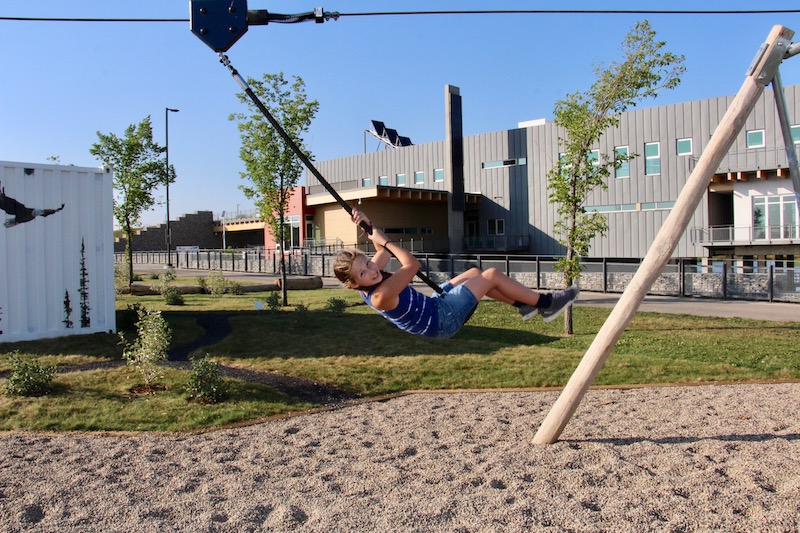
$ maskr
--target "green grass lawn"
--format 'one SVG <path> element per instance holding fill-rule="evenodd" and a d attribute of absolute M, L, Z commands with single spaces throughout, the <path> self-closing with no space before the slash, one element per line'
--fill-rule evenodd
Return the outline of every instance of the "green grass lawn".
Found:
<path fill-rule="evenodd" d="M 199 349 L 223 365 L 301 376 L 368 396 L 414 389 L 511 388 L 564 386 L 611 310 L 577 305 L 574 312 L 575 335 L 564 337 L 562 320 L 546 324 L 537 319 L 522 323 L 513 308 L 484 300 L 467 326 L 450 340 L 428 340 L 401 332 L 363 304 L 353 290 L 290 291 L 290 307 L 275 311 L 255 311 L 255 302 L 265 300 L 267 293 L 250 293 L 238 296 L 187 295 L 184 306 L 167 306 L 160 296 L 119 296 L 117 306 L 120 314 L 133 302 L 162 310 L 173 331 L 173 346 L 188 344 L 204 333 L 194 320 L 199 312 L 226 312 L 233 330 L 222 342 Z M 800 322 L 776 322 L 649 313 L 636 314 L 595 381 L 597 385 L 649 384 L 788 379 L 800 379 Z M 189 371 L 167 369 L 164 380 L 168 391 L 138 397 L 129 392 L 138 379 L 131 369 L 122 368 L 57 374 L 53 393 L 39 398 L 0 397 L 0 429 L 62 430 L 181 431 L 230 423 L 313 407 L 279 395 L 263 386 L 229 380 L 233 390 L 230 400 L 212 407 L 188 402 L 182 390 Z M 96 334 L 0 345 L 0 354 L 17 350 L 48 365 L 68 365 L 121 358 L 117 335 Z M 345 300 L 348 306 L 342 314 L 325 310 L 331 297 Z M 8 369 L 7 358 L 0 356 L 0 371 Z"/>

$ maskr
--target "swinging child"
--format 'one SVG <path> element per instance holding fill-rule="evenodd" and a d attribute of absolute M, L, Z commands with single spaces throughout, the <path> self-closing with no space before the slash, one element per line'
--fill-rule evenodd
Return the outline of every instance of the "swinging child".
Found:
<path fill-rule="evenodd" d="M 371 259 L 358 250 L 345 250 L 338 255 L 334 265 L 334 274 L 346 287 L 358 290 L 366 303 L 401 329 L 413 334 L 436 338 L 448 338 L 457 333 L 472 315 L 481 299 L 485 297 L 515 306 L 524 321 L 540 314 L 545 322 L 552 321 L 574 302 L 580 292 L 576 285 L 547 294 L 533 291 L 494 268 L 484 270 L 472 268 L 441 285 L 442 293 L 429 296 L 415 290 L 410 284 L 420 268 L 420 262 L 404 248 L 391 242 L 382 231 L 374 227 L 362 212 L 353 209 L 351 219 L 357 225 L 364 223 L 374 229 L 369 236 L 377 251 Z M 402 265 L 393 274 L 383 271 L 393 254 Z"/>

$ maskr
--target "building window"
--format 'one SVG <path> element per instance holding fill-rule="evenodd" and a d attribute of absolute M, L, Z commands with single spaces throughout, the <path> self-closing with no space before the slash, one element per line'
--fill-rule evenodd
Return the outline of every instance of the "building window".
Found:
<path fill-rule="evenodd" d="M 510 159 L 494 161 L 484 162 L 480 165 L 482 169 L 488 169 L 508 167 L 520 165 L 524 165 L 527 163 L 526 158 L 517 158 L 513 159 Z"/>
<path fill-rule="evenodd" d="M 686 138 L 682 139 L 678 139 L 676 142 L 676 155 L 680 156 L 687 155 L 692 155 L 693 151 L 692 142 L 692 138 Z"/>
<path fill-rule="evenodd" d="M 488 219 L 488 236 L 505 235 L 504 219 Z"/>
<path fill-rule="evenodd" d="M 675 202 L 673 201 L 667 201 L 663 202 L 634 203 L 626 204 L 615 204 L 591 206 L 586 206 L 585 208 L 586 212 L 596 212 L 603 213 L 640 211 L 663 210 L 669 210 L 674 208 Z"/>
<path fill-rule="evenodd" d="M 595 149 L 587 152 L 587 160 L 592 164 L 590 165 L 595 166 L 599 165 L 599 150 Z"/>
<path fill-rule="evenodd" d="M 669 201 L 665 202 L 658 202 L 640 203 L 640 210 L 644 211 L 649 210 L 666 210 L 674 208 L 675 202 L 673 201 Z"/>
<path fill-rule="evenodd" d="M 418 185 L 419 184 L 423 184 L 424 182 L 424 171 L 416 171 L 414 174 L 414 183 Z"/>
<path fill-rule="evenodd" d="M 793 239 L 798 237 L 798 216 L 796 198 L 792 195 L 759 196 L 753 198 L 753 239 Z"/>
<path fill-rule="evenodd" d="M 400 173 L 396 174 L 396 182 L 397 186 L 405 186 L 406 184 L 406 177 L 404 173 Z"/>
<path fill-rule="evenodd" d="M 314 228 L 314 215 L 305 215 L 305 231 L 304 240 L 316 240 Z"/>
<path fill-rule="evenodd" d="M 657 175 L 661 173 L 660 156 L 660 145 L 657 141 L 652 143 L 645 143 L 644 147 L 645 149 L 645 175 Z"/>
<path fill-rule="evenodd" d="M 388 186 L 389 184 L 388 176 L 380 176 L 378 182 L 379 185 L 384 186 Z"/>
<path fill-rule="evenodd" d="M 629 146 L 619 146 L 614 149 L 616 158 L 622 157 L 626 160 L 618 162 L 619 166 L 615 170 L 615 178 L 626 178 L 630 177 L 630 163 L 628 159 L 629 155 Z"/>
<path fill-rule="evenodd" d="M 443 182 L 444 180 L 444 170 L 442 169 L 434 169 L 434 182 Z"/>
<path fill-rule="evenodd" d="M 363 178 L 362 181 L 362 187 L 371 187 L 372 185 L 372 179 L 370 178 Z"/>
<path fill-rule="evenodd" d="M 749 150 L 749 148 L 756 148 L 765 147 L 764 129 L 759 130 L 751 130 L 746 132 L 746 146 Z"/>
<path fill-rule="evenodd" d="M 795 125 L 790 127 L 791 135 L 792 140 L 794 144 L 800 144 L 800 125 Z"/>
<path fill-rule="evenodd" d="M 283 249 L 288 249 L 300 247 L 300 229 L 301 215 L 290 215 L 284 217 L 284 229 L 285 227 L 284 235 L 285 241 L 284 239 Z"/>

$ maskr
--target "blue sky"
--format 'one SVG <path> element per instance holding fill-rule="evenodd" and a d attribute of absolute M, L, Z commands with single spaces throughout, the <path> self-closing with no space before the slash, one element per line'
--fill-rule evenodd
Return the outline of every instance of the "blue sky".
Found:
<path fill-rule="evenodd" d="M 635 22 L 647 18 L 670 51 L 685 55 L 687 71 L 680 86 L 643 106 L 659 105 L 736 93 L 758 48 L 776 23 L 800 32 L 800 14 L 699 15 L 549 14 L 541 15 L 382 16 L 346 17 L 320 24 L 253 26 L 227 53 L 242 75 L 259 78 L 265 73 L 282 72 L 304 78 L 309 96 L 321 105 L 306 141 L 317 161 L 364 153 L 364 131 L 373 119 L 381 120 L 418 144 L 444 139 L 444 85 L 453 84 L 462 90 L 465 135 L 515 128 L 520 121 L 551 117 L 555 102 L 569 93 L 586 90 L 594 80 L 593 68 L 619 59 L 619 43 Z M 240 190 L 239 132 L 227 116 L 243 109 L 235 96 L 239 88 L 215 53 L 190 32 L 189 23 L 85 23 L 0 21 L 2 80 L 0 86 L 0 160 L 43 163 L 57 155 L 63 165 L 99 166 L 88 150 L 97 139 L 96 131 L 121 135 L 127 126 L 151 115 L 156 142 L 165 143 L 165 107 L 178 108 L 169 118 L 170 160 L 179 176 L 170 189 L 171 218 L 196 210 L 229 211 L 253 209 Z M 280 13 L 310 12 L 316 6 L 343 13 L 387 11 L 497 9 L 675 9 L 798 9 L 796 2 L 788 1 L 594 1 L 348 0 L 317 2 L 250 0 L 247 8 Z M 91 0 L 2 0 L 0 17 L 120 18 L 188 18 L 189 1 L 145 0 L 130 2 Z M 784 85 L 800 83 L 800 59 L 792 58 L 780 68 Z M 163 205 L 144 215 L 145 224 L 164 222 Z M 375 151 L 377 141 L 368 137 L 367 151 Z"/>

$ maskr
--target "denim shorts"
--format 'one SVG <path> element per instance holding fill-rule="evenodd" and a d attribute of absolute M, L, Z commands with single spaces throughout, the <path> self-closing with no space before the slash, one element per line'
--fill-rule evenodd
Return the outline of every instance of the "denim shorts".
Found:
<path fill-rule="evenodd" d="M 462 284 L 454 287 L 449 281 L 440 286 L 444 292 L 442 294 L 434 293 L 432 296 L 437 302 L 439 322 L 439 328 L 436 337 L 441 338 L 447 338 L 456 334 L 463 326 L 471 316 L 477 307 L 478 303 L 477 299 L 469 289 Z"/>

